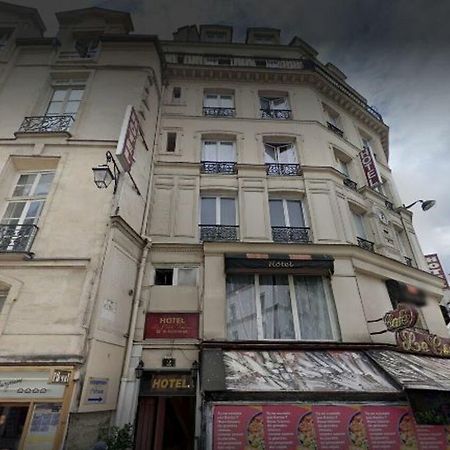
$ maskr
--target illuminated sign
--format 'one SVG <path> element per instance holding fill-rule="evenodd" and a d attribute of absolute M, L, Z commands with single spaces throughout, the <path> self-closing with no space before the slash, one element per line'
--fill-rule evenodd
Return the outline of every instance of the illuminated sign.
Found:
<path fill-rule="evenodd" d="M 190 372 L 176 372 L 168 371 L 166 372 L 146 372 L 141 380 L 140 395 L 147 396 L 182 395 L 193 395 L 195 392 L 195 382 Z"/>
<path fill-rule="evenodd" d="M 364 148 L 359 154 L 362 165 L 368 184 L 369 188 L 374 188 L 382 183 L 381 177 L 378 171 L 375 158 L 371 149 L 365 146 Z"/>

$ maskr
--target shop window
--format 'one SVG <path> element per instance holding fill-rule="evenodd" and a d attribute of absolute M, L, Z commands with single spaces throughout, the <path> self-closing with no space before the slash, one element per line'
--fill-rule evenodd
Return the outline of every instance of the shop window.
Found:
<path fill-rule="evenodd" d="M 227 322 L 228 338 L 232 340 L 283 340 L 336 340 L 338 336 L 338 331 L 330 287 L 324 278 L 317 276 L 277 275 L 266 274 L 261 275 L 235 274 L 227 276 L 226 288 L 227 296 Z"/>
<path fill-rule="evenodd" d="M 155 268 L 155 276 L 154 283 L 155 285 L 176 286 L 196 286 L 197 282 L 197 275 L 198 269 L 193 267 L 187 268 L 176 267 L 174 268 Z"/>
<path fill-rule="evenodd" d="M 29 407 L 28 404 L 21 405 L 19 404 L 14 404 L 2 403 L 0 406 L 0 448 L 5 449 L 18 449 L 24 429 Z"/>
<path fill-rule="evenodd" d="M 175 152 L 176 148 L 176 146 L 177 134 L 174 132 L 169 132 L 167 133 L 166 150 L 167 152 L 171 152 L 171 153 Z"/>

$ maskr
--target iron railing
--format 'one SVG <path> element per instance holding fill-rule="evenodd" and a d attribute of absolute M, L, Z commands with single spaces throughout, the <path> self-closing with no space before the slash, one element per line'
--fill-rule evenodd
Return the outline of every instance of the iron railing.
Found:
<path fill-rule="evenodd" d="M 234 241 L 238 240 L 238 232 L 239 226 L 235 225 L 199 225 L 200 229 L 200 241 Z"/>
<path fill-rule="evenodd" d="M 307 243 L 311 243 L 310 227 L 284 227 L 272 226 L 272 238 L 274 242 L 286 242 Z"/>
<path fill-rule="evenodd" d="M 266 171 L 267 175 L 272 176 L 301 176 L 302 172 L 300 164 L 294 164 L 266 163 Z"/>
<path fill-rule="evenodd" d="M 225 162 L 205 161 L 201 161 L 201 173 L 206 174 L 237 174 L 237 167 L 236 162 Z"/>
<path fill-rule="evenodd" d="M 357 191 L 357 183 L 352 180 L 349 178 L 344 178 L 343 183 L 346 186 L 351 189 L 355 191 Z"/>
<path fill-rule="evenodd" d="M 203 107 L 203 114 L 204 116 L 213 117 L 234 117 L 235 115 L 235 108 L 221 107 Z"/>
<path fill-rule="evenodd" d="M 27 117 L 26 116 L 19 129 L 19 132 L 28 133 L 50 133 L 67 132 L 73 123 L 74 121 L 74 116 L 70 114 L 65 115 L 56 115 L 34 116 Z"/>
<path fill-rule="evenodd" d="M 275 119 L 286 120 L 291 119 L 291 110 L 281 109 L 260 109 L 261 118 L 266 119 Z"/>
<path fill-rule="evenodd" d="M 0 224 L 0 253 L 6 252 L 17 253 L 22 252 L 29 253 L 38 229 L 37 225 L 31 224 Z"/>
<path fill-rule="evenodd" d="M 329 122 L 327 122 L 327 127 L 336 134 L 343 138 L 344 137 L 344 133 L 343 130 L 342 130 L 331 123 Z"/>
<path fill-rule="evenodd" d="M 373 252 L 375 252 L 374 245 L 375 245 L 374 242 L 364 239 L 360 237 L 357 237 L 357 240 L 358 246 L 366 250 Z"/>

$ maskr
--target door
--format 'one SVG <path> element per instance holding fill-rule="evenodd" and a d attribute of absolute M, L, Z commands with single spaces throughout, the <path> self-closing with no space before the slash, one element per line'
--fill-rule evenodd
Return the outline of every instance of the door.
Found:
<path fill-rule="evenodd" d="M 27 416 L 29 407 L 28 405 L 12 404 L 0 404 L 0 450 L 17 450 L 19 447 Z"/>
<path fill-rule="evenodd" d="M 191 396 L 162 397 L 140 397 L 139 402 L 136 425 L 135 446 L 135 450 L 193 450 L 194 446 L 195 432 L 195 397 Z"/>

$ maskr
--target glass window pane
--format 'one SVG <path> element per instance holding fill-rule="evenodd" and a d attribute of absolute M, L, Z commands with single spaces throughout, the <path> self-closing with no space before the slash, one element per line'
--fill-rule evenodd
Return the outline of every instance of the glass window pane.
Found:
<path fill-rule="evenodd" d="M 276 163 L 277 163 L 277 155 L 275 149 L 269 144 L 265 144 L 264 149 L 265 147 L 265 162 L 269 164 Z"/>
<path fill-rule="evenodd" d="M 64 101 L 67 91 L 66 89 L 55 89 L 52 96 L 52 102 L 55 101 L 60 102 Z"/>
<path fill-rule="evenodd" d="M 257 333 L 257 328 L 254 279 L 253 275 L 228 275 L 226 281 L 227 311 L 227 329 L 228 339 L 233 340 L 255 340 L 258 338 Z"/>
<path fill-rule="evenodd" d="M 287 202 L 287 206 L 289 218 L 290 226 L 293 227 L 303 227 L 305 226 L 301 202 L 288 200 Z"/>
<path fill-rule="evenodd" d="M 288 275 L 260 275 L 260 297 L 263 325 L 263 335 L 264 339 L 295 339 L 295 332 L 294 328 L 289 290 L 288 279 Z"/>
<path fill-rule="evenodd" d="M 80 103 L 79 101 L 70 101 L 66 103 L 66 104 L 64 112 L 70 114 L 76 113 L 79 107 Z"/>
<path fill-rule="evenodd" d="M 229 162 L 233 162 L 236 160 L 235 153 L 235 147 L 233 142 L 222 141 L 219 146 L 218 155 L 218 161 Z"/>
<path fill-rule="evenodd" d="M 216 198 L 201 198 L 201 224 L 207 225 L 211 225 L 216 224 Z"/>
<path fill-rule="evenodd" d="M 297 162 L 295 152 L 293 145 L 288 145 L 290 146 L 280 146 L 279 149 L 279 162 L 282 163 L 290 164 L 294 164 Z"/>
<path fill-rule="evenodd" d="M 283 97 L 279 97 L 281 98 L 273 98 L 271 101 L 271 109 L 284 110 L 290 109 L 289 108 L 287 102 L 287 98 Z"/>
<path fill-rule="evenodd" d="M 13 194 L 14 197 L 19 196 L 25 196 L 29 195 L 33 184 L 36 177 L 36 174 L 22 174 L 20 176 Z"/>
<path fill-rule="evenodd" d="M 37 201 L 33 201 L 29 202 L 29 206 L 26 215 L 24 223 L 28 219 L 37 219 L 39 216 L 43 206 L 44 202 L 43 200 L 39 200 Z"/>
<path fill-rule="evenodd" d="M 222 95 L 221 97 L 220 106 L 226 108 L 232 108 L 234 107 L 234 103 L 233 98 L 231 95 Z"/>
<path fill-rule="evenodd" d="M 47 114 L 50 115 L 56 115 L 61 113 L 62 112 L 63 104 L 62 102 L 51 102 L 47 110 Z"/>
<path fill-rule="evenodd" d="M 196 286 L 197 282 L 197 269 L 195 268 L 178 268 L 178 276 L 177 285 L 192 286 Z"/>
<path fill-rule="evenodd" d="M 83 95 L 84 90 L 82 89 L 72 89 L 69 96 L 69 100 L 73 101 L 74 100 L 81 100 Z"/>
<path fill-rule="evenodd" d="M 220 215 L 221 213 L 220 222 L 221 225 L 236 225 L 236 215 L 235 200 L 230 198 L 221 198 L 220 207 Z"/>
<path fill-rule="evenodd" d="M 260 97 L 260 108 L 264 110 L 266 110 L 270 109 L 271 105 L 270 104 L 270 99 L 269 99 L 266 97 Z"/>
<path fill-rule="evenodd" d="M 285 227 L 286 225 L 283 208 L 283 205 L 282 200 L 270 200 L 269 203 L 270 214 L 271 226 L 274 227 Z"/>
<path fill-rule="evenodd" d="M 218 105 L 218 96 L 214 94 L 207 94 L 204 99 L 204 106 L 207 107 L 217 107 Z"/>
<path fill-rule="evenodd" d="M 349 177 L 349 175 L 348 164 L 345 162 L 341 160 L 339 160 L 340 167 L 340 171 L 348 177 Z"/>
<path fill-rule="evenodd" d="M 204 141 L 203 146 L 203 161 L 217 161 L 217 142 L 215 141 Z"/>
<path fill-rule="evenodd" d="M 333 340 L 333 336 L 330 317 L 323 282 L 321 277 L 309 277 L 294 276 L 294 282 L 299 320 L 301 339 L 308 340 Z"/>
<path fill-rule="evenodd" d="M 35 189 L 34 195 L 44 195 L 48 194 L 50 187 L 54 177 L 54 173 L 45 173 L 41 175 L 41 176 Z"/>
<path fill-rule="evenodd" d="M 363 219 L 361 215 L 353 211 L 352 211 L 357 237 L 362 237 L 360 238 L 366 239 L 366 234 L 364 226 Z"/>
<path fill-rule="evenodd" d="M 17 219 L 21 217 L 23 210 L 25 206 L 26 202 L 10 202 L 7 207 L 4 215 L 4 219 Z"/>

